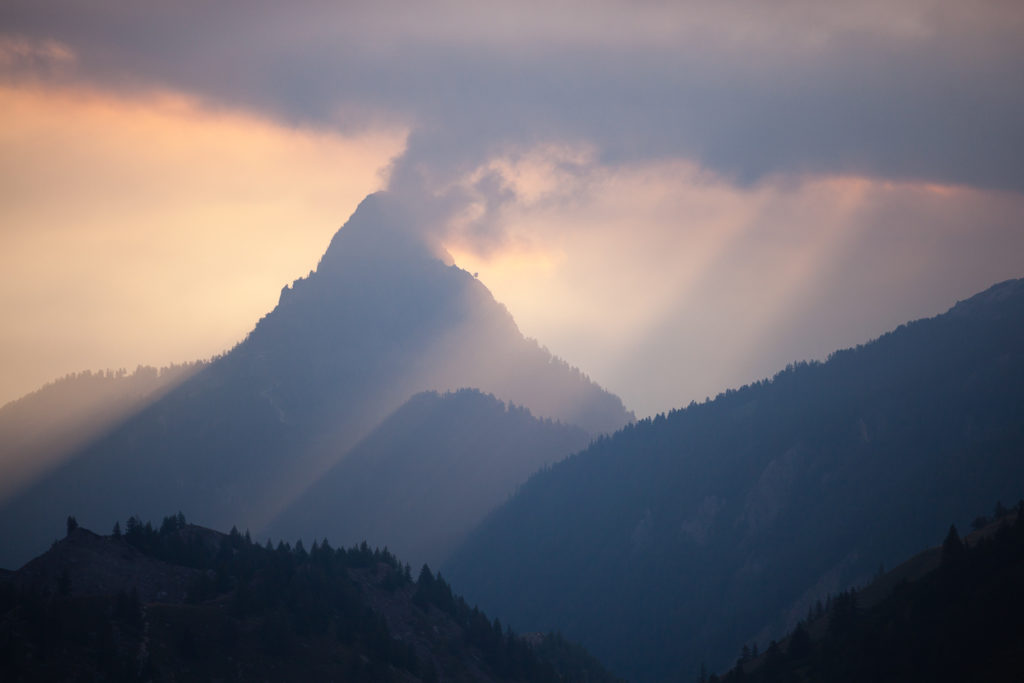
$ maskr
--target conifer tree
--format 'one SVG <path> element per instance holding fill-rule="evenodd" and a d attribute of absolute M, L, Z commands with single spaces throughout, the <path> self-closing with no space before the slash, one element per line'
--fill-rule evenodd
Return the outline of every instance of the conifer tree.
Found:
<path fill-rule="evenodd" d="M 949 565 L 955 563 L 964 555 L 965 549 L 964 545 L 959 535 L 955 525 L 951 524 L 949 531 L 942 545 L 942 565 Z"/>

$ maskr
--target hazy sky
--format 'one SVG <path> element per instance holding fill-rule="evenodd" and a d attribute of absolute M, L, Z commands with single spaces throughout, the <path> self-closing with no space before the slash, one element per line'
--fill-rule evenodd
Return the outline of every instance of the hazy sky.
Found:
<path fill-rule="evenodd" d="M 874 2 L 373 2 L 177 2 L 5 0 L 0 15 L 0 404 L 70 371 L 190 360 L 227 350 L 276 302 L 280 287 L 313 268 L 332 235 L 366 193 L 387 187 L 423 207 L 423 227 L 507 304 L 522 329 L 618 394 L 640 415 L 661 411 L 773 373 L 787 363 L 867 340 L 909 319 L 932 315 L 999 280 L 1024 275 L 1024 9 L 1017 0 Z"/>

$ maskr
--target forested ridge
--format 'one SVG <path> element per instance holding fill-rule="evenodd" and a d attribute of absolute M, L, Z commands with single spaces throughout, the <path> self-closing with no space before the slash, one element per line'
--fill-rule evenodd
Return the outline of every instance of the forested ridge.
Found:
<path fill-rule="evenodd" d="M 753 656 L 747 646 L 736 666 L 722 675 L 705 675 L 700 683 L 839 683 L 867 681 L 904 682 L 929 681 L 1010 683 L 1024 679 L 1024 595 L 1019 586 L 1024 573 L 1024 504 L 1019 504 L 970 537 L 963 539 L 952 525 L 942 545 L 929 553 L 933 568 L 918 578 L 898 578 L 903 566 L 893 570 L 895 580 L 886 575 L 861 590 L 851 589 L 840 593 L 797 625 L 784 639 L 770 641 L 761 657 Z M 885 593 L 871 605 L 863 598 L 873 591 Z"/>
<path fill-rule="evenodd" d="M 188 524 L 180 513 L 155 526 L 132 517 L 104 538 L 80 527 L 69 517 L 66 537 L 20 570 L 0 577 L 0 672 L 5 680 L 271 680 L 428 681 L 447 680 L 614 681 L 584 650 L 555 635 L 521 637 L 456 596 L 445 579 L 425 565 L 415 574 L 386 549 L 371 548 L 365 543 L 348 548 L 334 548 L 326 541 L 257 544 L 234 528 L 228 535 Z"/>
<path fill-rule="evenodd" d="M 62 463 L 84 444 L 90 442 L 142 410 L 207 365 L 204 360 L 192 363 L 174 364 L 159 368 L 141 365 L 129 373 L 126 369 L 78 372 L 66 375 L 0 408 L 0 503 Z"/>
<path fill-rule="evenodd" d="M 909 323 L 868 344 L 834 353 L 826 362 L 795 363 L 774 377 L 627 427 L 529 479 L 514 498 L 488 518 L 446 566 L 446 572 L 470 598 L 506 617 L 516 628 L 557 628 L 599 653 L 616 672 L 640 680 L 694 680 L 702 661 L 717 671 L 733 661 L 737 642 L 766 642 L 790 629 L 816 600 L 867 580 L 881 563 L 890 567 L 943 533 L 952 519 L 963 526 L 992 500 L 1017 500 L 1024 486 L 1024 282 L 1010 281 L 993 287 L 934 318 Z"/>

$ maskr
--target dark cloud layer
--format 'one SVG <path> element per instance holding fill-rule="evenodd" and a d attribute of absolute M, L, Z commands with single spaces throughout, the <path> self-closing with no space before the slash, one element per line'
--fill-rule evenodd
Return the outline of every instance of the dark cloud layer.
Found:
<path fill-rule="evenodd" d="M 812 2 L 730 3 L 728 12 L 711 3 L 621 5 L 617 3 L 563 4 L 556 10 L 494 8 L 494 18 L 471 4 L 340 6 L 330 3 L 197 2 L 150 3 L 57 0 L 45 3 L 13 0 L 0 7 L 1 63 L 5 79 L 73 80 L 120 91 L 168 88 L 196 94 L 210 104 L 253 109 L 289 123 L 349 130 L 388 121 L 412 127 L 408 151 L 395 167 L 396 184 L 421 182 L 424 172 L 437 184 L 459 176 L 496 152 L 554 140 L 592 144 L 604 163 L 685 157 L 745 185 L 771 174 L 846 173 L 1024 191 L 1024 128 L 1024 50 L 1019 39 L 1024 12 L 1010 2 L 973 3 L 958 11 L 956 3 L 918 2 L 874 6 L 869 3 L 825 13 Z M 53 69 L 39 64 L 41 58 L 13 60 L 11 44 L 63 45 L 75 56 L 72 68 Z"/>

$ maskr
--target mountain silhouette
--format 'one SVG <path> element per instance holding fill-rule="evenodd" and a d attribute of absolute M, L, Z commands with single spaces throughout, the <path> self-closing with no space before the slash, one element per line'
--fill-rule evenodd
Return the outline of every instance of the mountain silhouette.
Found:
<path fill-rule="evenodd" d="M 943 534 L 952 521 L 962 526 L 994 500 L 1018 500 L 1024 485 L 1024 280 L 1001 283 L 936 317 L 907 324 L 870 343 L 834 353 L 825 363 L 799 363 L 767 380 L 719 395 L 716 399 L 639 422 L 532 477 L 455 551 L 444 572 L 465 595 L 520 629 L 557 629 L 596 652 L 619 674 L 637 680 L 695 680 L 703 661 L 713 672 L 733 663 L 743 643 L 766 643 L 794 626 L 814 601 L 870 578 L 882 563 L 890 567 Z"/>
<path fill-rule="evenodd" d="M 362 540 L 383 545 L 414 565 L 439 566 L 449 552 L 486 514 L 506 500 L 533 472 L 587 446 L 590 438 L 580 428 L 533 417 L 530 412 L 474 390 L 465 389 L 442 395 L 432 391 L 416 395 L 394 413 L 279 516 L 266 530 L 274 537 L 290 538 L 305 533 L 347 545 Z"/>
<path fill-rule="evenodd" d="M 70 509 L 87 525 L 102 529 L 128 514 L 154 517 L 172 507 L 212 526 L 242 523 L 257 532 L 392 412 L 417 392 L 473 387 L 528 408 L 533 414 L 575 425 L 593 435 L 614 430 L 633 419 L 620 400 L 519 332 L 510 314 L 475 277 L 448 262 L 417 234 L 414 217 L 390 195 L 380 193 L 367 197 L 332 240 L 315 271 L 284 288 L 276 308 L 260 320 L 244 341 L 104 436 L 75 452 L 63 464 L 0 506 L 0 565 L 18 564 L 47 546 Z"/>

